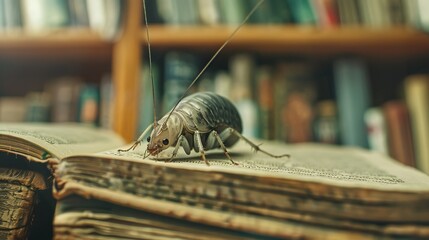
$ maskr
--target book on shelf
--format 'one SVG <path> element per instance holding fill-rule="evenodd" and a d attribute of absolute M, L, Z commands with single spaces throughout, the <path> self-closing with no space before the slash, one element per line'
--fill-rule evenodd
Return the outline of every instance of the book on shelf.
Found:
<path fill-rule="evenodd" d="M 312 0 L 313 7 L 317 20 L 317 22 L 318 26 L 323 27 L 329 27 L 338 26 L 339 22 L 338 11 L 336 7 L 336 1 L 334 0 Z"/>
<path fill-rule="evenodd" d="M 61 159 L 67 156 L 101 151 L 122 145 L 124 140 L 110 132 L 94 128 L 74 124 L 6 123 L 0 123 L 0 185 L 2 185 L 0 193 L 0 214 L 1 218 L 0 225 L 0 235 L 2 239 L 47 239 L 52 237 L 52 223 L 55 204 L 52 195 L 53 173 Z"/>
<path fill-rule="evenodd" d="M 26 110 L 26 101 L 24 97 L 0 97 L 0 121 L 3 122 L 21 122 L 25 120 Z"/>
<path fill-rule="evenodd" d="M 93 85 L 86 84 L 80 91 L 78 100 L 77 121 L 83 123 L 94 125 L 98 123 L 99 121 L 98 117 L 99 113 L 100 101 L 99 90 L 97 86 Z"/>
<path fill-rule="evenodd" d="M 114 110 L 113 109 L 113 100 L 115 92 L 114 87 L 112 80 L 111 74 L 107 74 L 102 77 L 100 87 L 100 111 L 99 115 L 100 123 L 100 127 L 108 129 L 112 129 L 113 127 Z"/>
<path fill-rule="evenodd" d="M 113 115 L 112 102 L 114 88 L 111 79 L 106 75 L 99 84 L 84 83 L 86 82 L 79 77 L 64 76 L 48 81 L 41 91 L 31 91 L 23 96 L 0 96 L 0 122 L 78 122 L 101 126 L 105 128 L 112 128 L 112 113 Z"/>
<path fill-rule="evenodd" d="M 370 100 L 369 78 L 367 66 L 362 60 L 354 58 L 349 58 L 345 59 L 339 59 L 334 62 L 334 80 L 337 99 L 340 135 L 341 142 L 346 145 L 351 145 L 356 146 L 367 147 L 368 143 L 366 133 L 366 128 L 364 120 L 365 111 L 370 107 Z"/>
<path fill-rule="evenodd" d="M 82 79 L 75 77 L 70 77 L 66 76 L 54 80 L 46 86 L 46 90 L 50 97 L 52 105 L 51 108 L 51 118 L 53 122 L 74 122 L 78 120 L 78 113 L 79 99 L 80 93 L 84 86 Z"/>
<path fill-rule="evenodd" d="M 287 2 L 291 12 L 292 21 L 297 24 L 306 25 L 314 25 L 316 22 L 316 16 L 315 9 L 312 4 L 310 0 L 304 0 L 300 1 L 288 0 Z"/>
<path fill-rule="evenodd" d="M 272 95 L 274 91 L 273 81 L 272 70 L 269 66 L 261 66 L 257 68 L 256 78 L 257 100 L 259 108 L 259 120 L 260 128 L 259 136 L 264 139 L 274 139 L 274 128 L 272 127 L 274 124 L 274 99 Z"/>
<path fill-rule="evenodd" d="M 47 29 L 63 28 L 70 24 L 70 15 L 68 9 L 68 0 L 23 0 L 21 2 L 23 22 L 23 26 L 27 32 L 40 32 Z"/>
<path fill-rule="evenodd" d="M 283 24 L 312 25 L 322 27 L 330 27 L 339 25 L 346 26 L 362 26 L 372 28 L 386 28 L 394 26 L 407 26 L 419 28 L 427 30 L 429 16 L 425 0 L 384 0 L 380 1 L 362 0 L 265 0 L 251 16 L 247 24 Z M 243 20 L 247 12 L 259 2 L 256 0 L 237 0 L 231 1 L 223 0 L 219 1 L 207 0 L 187 0 L 179 3 L 173 0 L 158 0 L 155 4 L 148 2 L 147 6 L 149 15 L 148 20 L 152 23 L 163 23 L 169 25 L 180 25 L 199 24 L 212 26 L 220 24 L 229 25 L 237 25 Z"/>
<path fill-rule="evenodd" d="M 314 116 L 314 112 L 313 105 L 317 94 L 315 90 L 314 78 L 313 74 L 314 70 L 311 64 L 298 60 L 296 61 L 285 61 L 278 64 L 274 72 L 274 118 L 275 120 L 274 127 L 276 134 L 275 139 L 294 143 L 299 142 L 308 142 L 313 140 L 312 131 L 312 124 Z"/>
<path fill-rule="evenodd" d="M 89 21 L 89 16 L 88 11 L 87 0 L 75 0 L 71 1 L 68 1 L 68 8 L 70 12 L 70 25 L 76 27 L 88 27 L 90 26 Z"/>
<path fill-rule="evenodd" d="M 72 28 L 87 28 L 99 33 L 103 37 L 110 39 L 115 38 L 121 30 L 126 1 L 116 0 L 18 0 L 0 0 L 0 30 L 2 29 L 6 32 L 23 32 L 33 34 L 45 33 L 54 30 Z"/>
<path fill-rule="evenodd" d="M 50 100 L 49 96 L 47 92 L 31 92 L 26 95 L 26 107 L 25 122 L 48 122 L 49 120 Z"/>
<path fill-rule="evenodd" d="M 315 117 L 313 125 L 314 131 L 314 138 L 316 142 L 328 144 L 338 144 L 339 142 L 338 132 L 339 132 L 338 128 L 337 109 L 335 102 L 332 100 L 324 100 L 317 103 Z"/>
<path fill-rule="evenodd" d="M 383 104 L 382 109 L 384 113 L 388 138 L 388 150 L 391 157 L 401 162 L 406 165 L 414 167 L 416 166 L 414 144 L 411 121 L 408 106 L 402 101 L 396 100 L 392 100 Z"/>
<path fill-rule="evenodd" d="M 124 11 L 126 8 L 126 1 L 116 0 L 87 0 L 86 3 L 87 3 L 88 19 L 90 28 L 95 31 L 101 34 L 101 36 L 107 39 L 114 39 L 119 36 L 119 34 L 121 31 L 121 27 L 124 17 Z"/>
<path fill-rule="evenodd" d="M 164 68 L 164 87 L 162 110 L 163 115 L 171 109 L 185 92 L 189 85 L 197 75 L 198 66 L 197 57 L 195 54 L 183 52 L 172 51 L 167 53 L 164 60 L 165 67 Z"/>
<path fill-rule="evenodd" d="M 242 119 L 243 133 L 248 136 L 253 137 L 258 137 L 259 128 L 258 117 L 258 111 L 254 96 L 255 74 L 254 67 L 255 69 L 255 60 L 253 56 L 248 54 L 239 54 L 232 56 L 229 60 L 229 69 L 232 79 L 231 86 L 233 90 L 231 93 L 231 99 L 236 107 Z"/>
<path fill-rule="evenodd" d="M 4 17 L 4 29 L 8 30 L 12 30 L 21 28 L 22 26 L 21 5 L 21 1 L 9 0 L 2 0 L 0 4 L 0 5 L 3 4 L 3 7 L 0 7 L 0 16 L 3 15 Z"/>
<path fill-rule="evenodd" d="M 424 172 L 429 174 L 429 124 L 429 75 L 420 74 L 422 75 L 412 75 L 407 77 L 404 84 L 405 98 L 409 111 L 412 124 L 413 138 L 415 148 L 416 162 L 417 167 Z"/>

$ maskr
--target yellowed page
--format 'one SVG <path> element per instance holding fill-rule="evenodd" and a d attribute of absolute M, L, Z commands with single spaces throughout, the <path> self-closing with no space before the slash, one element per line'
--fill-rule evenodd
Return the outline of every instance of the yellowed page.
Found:
<path fill-rule="evenodd" d="M 2 144 L 2 150 L 29 156 L 34 149 L 28 146 L 34 145 L 49 153 L 46 157 L 53 157 L 59 159 L 69 156 L 79 154 L 93 153 L 108 150 L 123 145 L 124 141 L 120 137 L 109 131 L 93 127 L 89 127 L 77 124 L 48 124 L 18 123 L 14 124 L 4 123 L 0 123 L 0 141 Z M 45 158 L 42 153 L 42 158 Z"/>
<path fill-rule="evenodd" d="M 261 147 L 268 151 L 276 154 L 287 153 L 291 154 L 291 158 L 273 158 L 259 152 L 255 154 L 246 143 L 241 142 L 231 149 L 230 153 L 233 159 L 239 165 L 233 165 L 219 149 L 207 153 L 207 158 L 211 166 L 206 166 L 197 153 L 193 153 L 188 156 L 181 151 L 173 162 L 165 162 L 171 154 L 171 149 L 162 153 L 156 159 L 143 159 L 145 145 L 138 147 L 135 151 L 121 152 L 114 150 L 107 151 L 96 155 L 102 157 L 120 159 L 126 161 L 137 161 L 143 163 L 181 169 L 188 169 L 198 171 L 228 173 L 273 179 L 277 181 L 286 180 L 293 180 L 311 182 L 351 188 L 367 188 L 376 190 L 413 192 L 418 191 L 429 193 L 429 176 L 413 168 L 404 165 L 384 155 L 378 153 L 356 148 L 331 146 L 332 145 L 308 144 L 287 145 L 281 143 L 261 141 Z"/>

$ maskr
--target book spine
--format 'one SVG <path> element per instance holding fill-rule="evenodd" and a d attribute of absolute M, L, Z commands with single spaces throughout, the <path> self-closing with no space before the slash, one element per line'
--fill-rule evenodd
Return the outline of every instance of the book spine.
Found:
<path fill-rule="evenodd" d="M 78 107 L 79 95 L 82 87 L 82 83 L 80 79 L 75 78 L 63 77 L 65 78 L 58 79 L 48 87 L 49 94 L 53 104 L 51 112 L 51 118 L 53 122 L 74 122 L 78 120 Z"/>
<path fill-rule="evenodd" d="M 218 6 L 216 2 L 216 0 L 198 0 L 198 7 L 199 17 L 201 21 L 202 24 L 211 25 L 216 25 L 220 23 L 220 19 Z"/>
<path fill-rule="evenodd" d="M 258 99 L 259 107 L 260 115 L 259 113 L 260 131 L 259 136 L 265 139 L 274 139 L 274 98 L 272 94 L 274 92 L 272 76 L 272 70 L 267 66 L 261 66 L 258 71 L 257 87 L 258 91 Z"/>
<path fill-rule="evenodd" d="M 389 101 L 383 105 L 383 110 L 385 117 L 389 143 L 389 153 L 392 157 L 400 162 L 409 166 L 416 167 L 415 158 L 413 138 L 409 113 L 408 108 L 404 102 L 400 101 Z"/>
<path fill-rule="evenodd" d="M 428 12 L 429 6 L 429 1 L 423 0 L 417 0 L 418 8 L 417 6 L 418 12 L 418 17 L 419 15 L 418 24 L 419 28 L 427 32 L 429 32 L 429 16 Z"/>
<path fill-rule="evenodd" d="M 5 27 L 8 29 L 15 29 L 20 28 L 22 27 L 21 14 L 21 1 L 11 0 L 2 0 L 4 3 L 4 8 L 0 8 L 0 9 L 4 9 L 3 13 L 5 17 Z"/>
<path fill-rule="evenodd" d="M 24 97 L 1 97 L 0 100 L 0 122 L 20 122 L 24 121 L 25 117 L 26 109 L 26 102 Z"/>
<path fill-rule="evenodd" d="M 295 23 L 306 25 L 312 25 L 316 24 L 316 14 L 315 10 L 310 2 L 310 0 L 302 0 L 298 1 L 292 0 L 287 0 L 288 4 L 291 10 L 291 12 L 292 18 Z"/>
<path fill-rule="evenodd" d="M 364 148 L 368 147 L 365 124 L 363 119 L 365 111 L 369 108 L 370 99 L 369 98 L 368 75 L 366 67 L 363 62 L 357 59 L 339 59 L 334 64 L 334 79 L 338 105 L 339 115 L 339 123 L 341 140 L 343 144 L 364 147 Z"/>
<path fill-rule="evenodd" d="M 50 102 L 48 94 L 45 92 L 31 92 L 33 93 L 29 93 L 26 97 L 26 112 L 25 121 L 28 122 L 45 122 L 49 121 L 49 116 Z"/>
<path fill-rule="evenodd" d="M 85 27 L 89 27 L 89 21 L 88 10 L 86 0 L 69 0 L 68 3 L 69 3 L 70 17 L 70 22 L 72 26 Z"/>
<path fill-rule="evenodd" d="M 91 125 L 95 125 L 98 121 L 99 103 L 99 90 L 96 86 L 92 85 L 85 85 L 80 91 L 79 95 L 78 116 L 78 120 L 79 122 Z"/>
<path fill-rule="evenodd" d="M 162 112 L 165 113 L 171 109 L 185 92 L 188 87 L 192 81 L 196 77 L 197 71 L 197 60 L 195 55 L 183 52 L 168 52 L 165 58 L 165 70 L 164 91 Z"/>
<path fill-rule="evenodd" d="M 317 116 L 314 122 L 314 130 L 315 140 L 320 143 L 331 144 L 338 144 L 338 123 L 336 107 L 335 102 L 331 100 L 320 101 L 317 105 Z"/>
<path fill-rule="evenodd" d="M 412 122 L 414 139 L 416 152 L 417 166 L 419 169 L 429 174 L 429 124 L 429 76 L 425 75 L 414 75 L 408 77 L 405 81 L 405 95 L 407 104 L 409 109 Z"/>
<path fill-rule="evenodd" d="M 68 5 L 67 0 L 23 0 L 22 4 L 24 19 L 25 19 L 24 24 L 25 29 L 30 32 L 42 32 L 48 29 L 65 27 L 70 25 L 70 19 Z"/>
<path fill-rule="evenodd" d="M 0 32 L 6 29 L 6 19 L 5 4 L 5 0 L 0 0 Z"/>
<path fill-rule="evenodd" d="M 246 1 L 244 0 L 233 0 L 235 1 L 227 0 L 219 0 L 219 5 L 221 20 L 222 23 L 228 25 L 236 25 L 240 24 L 243 20 L 245 16 L 245 7 Z"/>
<path fill-rule="evenodd" d="M 257 112 L 258 114 L 257 105 L 253 98 L 254 94 L 253 92 L 255 79 L 254 78 L 254 60 L 252 56 L 247 54 L 240 54 L 232 57 L 229 63 L 231 75 L 233 80 L 232 84 L 232 88 L 234 89 L 232 98 L 242 118 L 243 128 L 243 134 L 247 136 L 254 137 L 259 137 L 259 126 Z"/>
<path fill-rule="evenodd" d="M 100 92 L 100 125 L 102 128 L 111 129 L 113 128 L 113 121 L 114 113 L 113 108 L 114 90 L 114 86 L 112 82 L 112 79 L 110 75 L 104 75 L 101 81 Z"/>

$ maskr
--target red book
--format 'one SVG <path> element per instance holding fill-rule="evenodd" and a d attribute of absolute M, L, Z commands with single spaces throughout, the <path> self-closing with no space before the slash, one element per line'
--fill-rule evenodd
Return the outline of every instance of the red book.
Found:
<path fill-rule="evenodd" d="M 390 155 L 395 159 L 409 166 L 415 167 L 415 157 L 411 125 L 409 113 L 407 106 L 404 102 L 400 101 L 391 101 L 384 104 L 383 108 L 385 116 L 388 134 L 389 150 Z"/>

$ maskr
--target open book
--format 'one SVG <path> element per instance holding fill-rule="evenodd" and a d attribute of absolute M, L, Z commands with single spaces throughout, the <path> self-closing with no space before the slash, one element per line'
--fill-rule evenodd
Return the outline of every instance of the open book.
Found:
<path fill-rule="evenodd" d="M 62 158 L 76 154 L 93 153 L 124 145 L 123 139 L 108 131 L 74 124 L 12 124 L 0 123 L 0 239 L 47 239 L 52 236 L 52 224 L 55 202 L 52 197 L 52 186 L 53 172 L 59 162 Z"/>
<path fill-rule="evenodd" d="M 50 127 L 51 137 L 36 135 L 34 131 L 45 132 L 37 128 L 26 128 L 18 133 L 10 127 L 0 126 L 0 150 L 24 156 L 28 159 L 52 164 L 56 180 L 54 195 L 58 200 L 54 225 L 55 239 L 85 238 L 90 239 L 113 239 L 122 238 L 145 239 L 198 239 L 202 236 L 208 239 L 242 239 L 291 238 L 343 239 L 360 238 L 429 238 L 429 177 L 413 168 L 407 167 L 383 155 L 359 149 L 312 144 L 292 145 L 270 142 L 263 142 L 264 149 L 276 154 L 289 153 L 292 158 L 274 159 L 259 153 L 253 153 L 245 143 L 240 142 L 230 150 L 231 156 L 239 165 L 235 166 L 226 159 L 222 151 L 207 152 L 207 158 L 211 165 L 207 167 L 197 154 L 188 156 L 182 153 L 174 162 L 165 162 L 171 152 L 164 152 L 154 159 L 143 159 L 145 145 L 129 152 L 117 152 L 118 148 L 126 148 L 121 140 L 110 133 L 99 131 L 104 140 L 94 140 L 93 133 L 99 130 L 75 128 L 71 134 L 65 134 L 64 130 L 55 131 L 55 126 Z M 97 145 L 101 148 L 90 147 L 95 153 L 73 150 L 78 136 L 83 136 L 88 144 Z M 58 142 L 67 142 L 72 145 L 59 149 Z"/>
<path fill-rule="evenodd" d="M 59 165 L 56 175 L 58 186 L 55 194 L 59 201 L 60 209 L 55 220 L 55 231 L 58 236 L 103 237 L 134 237 L 138 239 L 173 236 L 185 239 L 192 239 L 193 234 L 203 234 L 209 238 L 262 238 L 298 238 L 337 239 L 395 237 L 429 237 L 429 177 L 413 168 L 407 167 L 383 155 L 361 149 L 312 144 L 292 145 L 264 141 L 263 148 L 276 154 L 289 153 L 291 158 L 275 159 L 259 153 L 253 153 L 248 145 L 241 142 L 231 149 L 231 155 L 238 166 L 232 164 L 225 157 L 222 151 L 209 152 L 207 157 L 212 166 L 206 166 L 198 154 L 189 156 L 182 154 L 174 162 L 164 162 L 172 152 L 166 152 L 154 159 L 143 159 L 144 146 L 130 152 L 111 150 L 96 154 L 67 157 Z M 96 204 L 87 199 L 104 203 Z M 125 212 L 124 208 L 133 209 Z"/>

